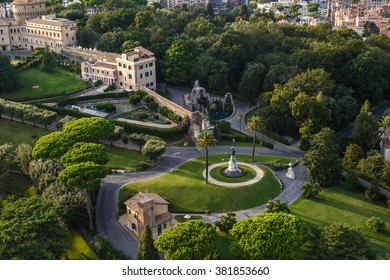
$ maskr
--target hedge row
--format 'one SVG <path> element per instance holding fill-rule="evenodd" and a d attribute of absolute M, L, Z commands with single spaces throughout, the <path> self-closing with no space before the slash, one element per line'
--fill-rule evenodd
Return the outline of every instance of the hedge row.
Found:
<path fill-rule="evenodd" d="M 231 141 L 234 139 L 237 141 L 242 142 L 251 142 L 253 141 L 253 137 L 243 134 L 225 134 L 223 133 L 221 138 L 222 140 Z M 256 141 L 258 144 L 261 140 L 263 146 L 270 149 L 273 149 L 273 144 L 258 137 L 256 137 Z"/>
<path fill-rule="evenodd" d="M 121 98 L 128 97 L 129 93 L 130 92 L 125 91 L 124 92 L 114 93 L 103 93 L 94 95 L 84 96 L 77 97 L 64 99 L 62 98 L 57 100 L 57 102 L 61 102 L 61 104 L 68 105 L 73 105 L 77 103 L 77 102 L 84 101 L 100 99 L 113 98 Z"/>
<path fill-rule="evenodd" d="M 50 110 L 46 110 L 32 105 L 29 105 L 3 99 L 0 99 L 0 118 L 2 114 L 4 114 L 12 118 L 15 117 L 21 119 L 23 123 L 25 120 L 33 122 L 35 127 L 36 122 L 45 126 L 45 128 L 49 125 L 54 121 L 56 117 L 56 113 Z"/>
<path fill-rule="evenodd" d="M 162 138 L 172 138 L 178 135 L 179 134 L 183 134 L 187 132 L 187 129 L 182 127 L 178 126 L 171 128 L 158 128 L 154 127 L 144 126 L 137 124 L 131 123 L 115 120 L 112 121 L 117 125 L 124 127 L 124 130 L 128 133 L 141 133 L 153 135 L 158 136 Z"/>

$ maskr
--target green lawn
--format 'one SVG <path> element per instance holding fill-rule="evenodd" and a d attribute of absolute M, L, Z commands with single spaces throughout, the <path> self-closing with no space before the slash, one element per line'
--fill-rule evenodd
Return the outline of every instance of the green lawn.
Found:
<path fill-rule="evenodd" d="M 211 177 L 217 180 L 222 182 L 235 183 L 244 182 L 248 181 L 252 179 L 256 176 L 256 171 L 253 169 L 249 167 L 245 166 L 238 166 L 238 167 L 246 172 L 242 177 L 230 178 L 226 176 L 220 174 L 220 172 L 228 167 L 228 164 L 212 169 L 210 173 Z"/>
<path fill-rule="evenodd" d="M 217 244 L 217 248 L 219 253 L 222 260 L 234 260 L 238 259 L 230 252 L 230 246 L 233 240 L 224 233 L 219 231 L 218 230 Z"/>
<path fill-rule="evenodd" d="M 68 94 L 82 90 L 88 87 L 89 83 L 76 78 L 74 73 L 58 68 L 48 72 L 41 71 L 39 68 L 30 68 L 24 71 L 23 71 L 18 74 L 18 82 L 17 89 L 11 92 L 1 94 L 0 97 L 6 99 L 17 101 L 24 101 L 33 100 L 51 97 L 60 96 L 64 94 L 64 92 Z M 39 89 L 32 90 L 32 86 L 39 86 Z"/>
<path fill-rule="evenodd" d="M 34 145 L 38 138 L 51 132 L 41 128 L 31 126 L 33 125 L 24 124 L 14 121 L 2 118 L 0 120 L 0 145 L 6 143 L 11 143 L 16 146 L 23 142 L 32 145 Z"/>
<path fill-rule="evenodd" d="M 64 252 L 63 259 L 74 260 L 97 260 L 99 259 L 95 253 L 89 246 L 80 234 L 76 232 L 72 232 L 66 237 L 65 241 L 71 246 Z"/>
<path fill-rule="evenodd" d="M 263 204 L 280 193 L 280 185 L 269 169 L 263 168 L 264 172 L 264 176 L 261 181 L 253 185 L 240 188 L 226 188 L 210 184 L 205 184 L 202 174 L 204 167 L 204 157 L 200 157 L 191 160 L 169 173 L 159 177 L 144 180 L 128 184 L 120 190 L 119 197 L 119 207 L 123 207 L 123 202 L 140 191 L 145 192 L 154 192 L 166 198 L 170 203 L 169 208 L 170 212 L 204 212 L 207 210 L 218 212 L 234 211 L 254 207 Z M 211 164 L 219 162 L 223 155 L 211 155 L 209 158 Z M 256 160 L 265 162 L 274 160 L 274 157 L 257 156 Z M 250 161 L 251 156 L 241 155 L 237 155 L 237 160 L 246 162 Z M 288 162 L 292 159 L 282 159 Z"/>
<path fill-rule="evenodd" d="M 371 241 L 371 244 L 376 244 L 379 250 L 387 249 L 388 252 L 390 245 L 390 209 L 383 204 L 379 203 L 371 203 L 367 201 L 362 193 L 352 192 L 339 188 L 332 188 L 322 190 L 317 198 L 310 200 L 301 198 L 289 207 L 294 215 L 300 218 L 310 226 L 326 226 L 335 222 L 343 222 L 351 226 L 356 226 L 360 228 L 363 235 Z M 365 222 L 372 216 L 376 216 L 381 217 L 386 224 L 386 230 L 382 233 L 375 233 L 371 231 L 366 227 Z"/>
<path fill-rule="evenodd" d="M 127 171 L 131 171 L 142 170 L 146 168 L 151 167 L 146 157 L 143 156 L 140 152 L 123 148 L 116 147 L 110 146 L 106 146 L 107 153 L 110 159 L 109 163 L 106 165 L 110 168 L 119 169 L 124 169 Z"/>

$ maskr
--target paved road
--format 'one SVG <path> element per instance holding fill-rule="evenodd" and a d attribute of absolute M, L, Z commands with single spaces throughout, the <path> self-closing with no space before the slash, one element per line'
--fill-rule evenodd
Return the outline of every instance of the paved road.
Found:
<path fill-rule="evenodd" d="M 103 179 L 97 203 L 96 221 L 97 223 L 98 234 L 106 238 L 117 248 L 124 251 L 128 255 L 135 259 L 137 255 L 137 243 L 121 226 L 118 221 L 117 212 L 118 197 L 119 189 L 126 183 L 137 181 L 162 175 L 179 166 L 189 160 L 204 154 L 195 148 L 167 147 L 166 151 L 159 160 L 158 165 L 146 171 L 141 172 L 109 175 Z M 283 189 L 277 198 L 286 203 L 290 204 L 300 196 L 300 188 L 304 183 L 308 182 L 308 177 L 305 169 L 301 165 L 295 166 L 296 179 L 292 180 L 285 177 L 285 171 L 279 171 L 274 173 L 281 181 L 283 185 Z M 264 149 L 256 149 L 256 154 L 278 156 L 287 156 L 299 158 L 303 156 L 304 152 L 293 146 L 286 146 L 264 135 L 258 134 L 258 136 L 274 144 L 274 150 Z M 235 101 L 236 110 L 230 121 L 233 129 L 240 130 L 240 125 L 236 115 L 241 114 L 245 115 L 252 108 L 243 102 Z M 235 212 L 238 220 L 249 217 L 259 213 L 264 212 L 265 205 L 261 205 L 250 209 L 241 210 Z M 171 89 L 173 101 L 181 105 L 184 103 L 183 94 L 188 91 L 188 87 L 175 87 Z M 211 147 L 209 153 L 212 154 L 230 154 L 230 147 L 219 147 Z M 213 213 L 209 215 L 203 215 L 203 220 L 213 222 L 219 219 L 223 213 Z M 252 154 L 252 148 L 235 147 L 238 154 Z M 245 134 L 252 136 L 251 132 L 246 131 L 243 120 L 241 130 Z"/>

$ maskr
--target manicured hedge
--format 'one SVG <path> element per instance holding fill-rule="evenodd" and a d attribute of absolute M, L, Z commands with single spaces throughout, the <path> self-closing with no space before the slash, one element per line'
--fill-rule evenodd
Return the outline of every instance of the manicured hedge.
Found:
<path fill-rule="evenodd" d="M 141 133 L 153 135 L 158 136 L 164 138 L 171 138 L 176 136 L 179 134 L 183 134 L 187 132 L 187 129 L 178 126 L 171 128 L 165 128 L 167 129 L 152 127 L 144 126 L 132 123 L 125 122 L 121 121 L 113 120 L 113 122 L 117 125 L 124 127 L 124 130 L 128 133 Z"/>

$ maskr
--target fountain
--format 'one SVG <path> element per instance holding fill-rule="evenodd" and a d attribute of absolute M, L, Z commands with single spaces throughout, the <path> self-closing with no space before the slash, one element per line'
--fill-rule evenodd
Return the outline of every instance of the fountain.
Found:
<path fill-rule="evenodd" d="M 238 168 L 236 159 L 235 155 L 235 151 L 234 147 L 231 147 L 231 156 L 229 162 L 228 168 L 224 171 L 227 177 L 238 177 L 242 175 L 242 170 L 239 168 Z"/>
<path fill-rule="evenodd" d="M 220 97 L 212 96 L 204 88 L 199 85 L 199 81 L 196 80 L 193 88 L 190 93 L 185 94 L 184 98 L 187 108 L 192 111 L 199 111 L 209 116 L 209 118 L 212 122 L 227 118 L 231 115 L 234 110 L 234 105 L 233 98 L 231 93 L 226 93 L 224 97 Z"/>

